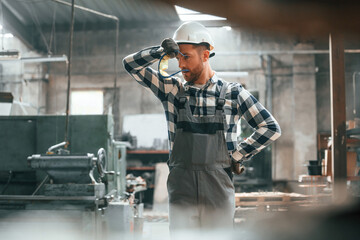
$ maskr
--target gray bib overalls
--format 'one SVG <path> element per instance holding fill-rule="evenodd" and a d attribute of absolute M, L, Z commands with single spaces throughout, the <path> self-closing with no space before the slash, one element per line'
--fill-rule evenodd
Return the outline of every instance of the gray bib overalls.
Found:
<path fill-rule="evenodd" d="M 230 168 L 231 162 L 224 135 L 224 130 L 227 129 L 225 115 L 223 109 L 225 102 L 226 84 L 224 83 L 216 102 L 215 116 L 208 116 L 196 117 L 192 115 L 189 103 L 182 87 L 179 96 L 179 110 L 175 140 L 169 162 L 170 171 L 167 183 L 169 198 L 169 208 L 170 230 L 194 228 L 232 227 L 235 208 L 234 187 L 229 173 L 224 170 Z"/>

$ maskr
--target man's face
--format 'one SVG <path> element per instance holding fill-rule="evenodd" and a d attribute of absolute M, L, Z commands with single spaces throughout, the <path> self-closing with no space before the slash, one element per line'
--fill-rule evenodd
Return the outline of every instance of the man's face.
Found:
<path fill-rule="evenodd" d="M 186 71 L 188 72 L 183 71 L 182 73 L 184 78 L 187 82 L 194 83 L 199 77 L 203 71 L 204 69 L 204 64 L 202 56 L 201 56 L 203 51 L 195 46 L 191 44 L 179 44 L 179 49 L 182 54 L 179 53 L 176 58 L 177 58 L 179 65 L 179 69 L 184 70 L 186 69 L 190 71 Z"/>

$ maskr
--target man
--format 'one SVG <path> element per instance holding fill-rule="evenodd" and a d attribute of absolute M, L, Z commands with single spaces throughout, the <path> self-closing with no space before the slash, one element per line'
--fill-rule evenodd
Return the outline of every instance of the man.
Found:
<path fill-rule="evenodd" d="M 232 226 L 235 206 L 234 191 L 232 180 L 231 165 L 249 159 L 276 139 L 282 134 L 277 122 L 272 116 L 253 96 L 238 83 L 229 83 L 219 78 L 210 66 L 209 60 L 214 54 L 209 52 L 214 49 L 214 44 L 208 30 L 202 25 L 195 22 L 189 22 L 181 25 L 176 31 L 172 39 L 166 39 L 162 42 L 161 47 L 152 47 L 126 57 L 123 61 L 125 69 L 142 85 L 150 89 L 161 102 L 164 108 L 168 126 L 168 134 L 170 145 L 169 172 L 168 181 L 170 229 L 228 227 Z M 159 60 L 164 54 L 177 58 L 185 83 L 177 77 L 166 78 L 148 66 Z M 256 131 L 247 139 L 237 143 L 236 127 L 240 118 L 245 119 Z"/>

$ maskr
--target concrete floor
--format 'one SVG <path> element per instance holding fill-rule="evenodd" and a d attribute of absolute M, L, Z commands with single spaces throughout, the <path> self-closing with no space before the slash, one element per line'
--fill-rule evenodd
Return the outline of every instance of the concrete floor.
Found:
<path fill-rule="evenodd" d="M 166 240 L 170 238 L 169 227 L 169 223 L 167 222 L 144 222 L 142 237 L 141 239 L 144 240 Z"/>
<path fill-rule="evenodd" d="M 144 223 L 143 228 L 142 236 L 135 237 L 136 240 L 165 240 L 169 239 L 174 240 L 197 240 L 201 239 L 212 240 L 233 240 L 237 239 L 246 240 L 261 240 L 265 239 L 270 240 L 305 239 L 320 240 L 351 240 L 358 239 L 358 228 L 360 221 L 360 201 L 357 200 L 341 205 L 328 205 L 291 209 L 287 211 L 272 211 L 259 212 L 252 214 L 242 211 L 238 212 L 236 220 L 242 220 L 235 223 L 235 229 L 196 231 L 192 230 L 174 233 L 171 233 L 170 239 L 169 222 L 164 216 L 160 217 L 150 211 L 146 213 L 148 217 Z"/>

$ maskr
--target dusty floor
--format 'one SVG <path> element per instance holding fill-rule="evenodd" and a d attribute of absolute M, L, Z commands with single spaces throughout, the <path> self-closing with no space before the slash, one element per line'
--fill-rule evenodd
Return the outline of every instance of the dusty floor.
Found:
<path fill-rule="evenodd" d="M 167 222 L 144 222 L 143 229 L 142 237 L 139 239 L 146 240 L 166 240 L 170 238 L 169 227 L 169 223 Z"/>

